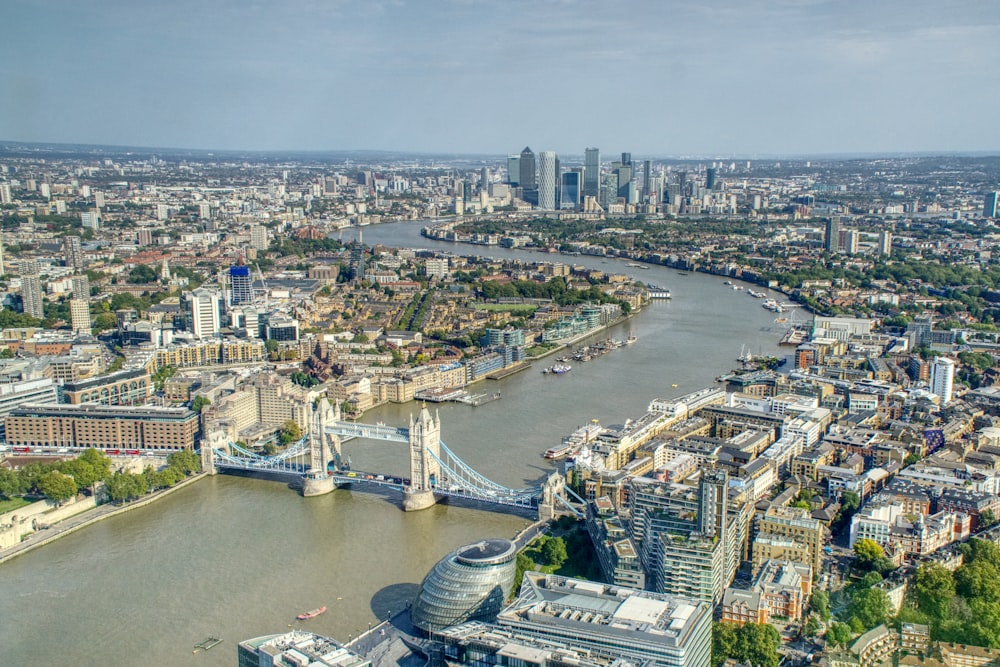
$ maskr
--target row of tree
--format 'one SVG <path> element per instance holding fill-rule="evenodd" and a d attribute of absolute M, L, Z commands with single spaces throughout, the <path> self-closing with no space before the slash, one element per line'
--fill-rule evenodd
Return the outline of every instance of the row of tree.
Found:
<path fill-rule="evenodd" d="M 166 468 L 158 470 L 149 465 L 142 473 L 134 473 L 123 471 L 116 472 L 107 479 L 106 483 L 108 494 L 111 500 L 117 502 L 122 502 L 135 499 L 152 491 L 172 486 L 188 476 L 201 470 L 201 461 L 198 454 L 190 450 L 185 450 L 168 455 Z"/>
<path fill-rule="evenodd" d="M 106 480 L 111 475 L 111 460 L 98 450 L 88 449 L 75 459 L 49 463 L 44 462 L 32 463 L 17 470 L 0 469 L 0 493 L 8 499 L 29 494 L 39 494 L 55 502 L 63 502 L 72 498 L 82 490 L 91 489 L 98 482 Z"/>

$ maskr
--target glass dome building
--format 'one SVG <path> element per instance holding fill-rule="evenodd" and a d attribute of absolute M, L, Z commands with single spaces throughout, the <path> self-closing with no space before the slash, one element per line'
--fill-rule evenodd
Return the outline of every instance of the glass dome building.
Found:
<path fill-rule="evenodd" d="M 411 609 L 412 623 L 425 632 L 431 632 L 471 620 L 492 621 L 502 609 L 513 588 L 516 566 L 516 545 L 507 539 L 490 539 L 461 547 L 438 562 L 423 580 Z"/>

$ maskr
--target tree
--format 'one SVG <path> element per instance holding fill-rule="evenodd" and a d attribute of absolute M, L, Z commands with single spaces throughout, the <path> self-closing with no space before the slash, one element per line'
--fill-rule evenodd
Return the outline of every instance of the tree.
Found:
<path fill-rule="evenodd" d="M 542 555 L 547 564 L 554 566 L 558 568 L 567 560 L 568 556 L 565 542 L 562 538 L 557 537 L 553 538 L 549 538 L 544 544 L 542 548 Z"/>
<path fill-rule="evenodd" d="M 956 594 L 955 586 L 951 572 L 939 564 L 921 565 L 916 572 L 915 579 L 914 593 L 920 610 L 926 613 L 939 621 L 946 620 L 948 616 L 952 599 Z"/>
<path fill-rule="evenodd" d="M 819 617 L 824 622 L 828 621 L 830 617 L 829 600 L 829 594 L 824 590 L 815 590 L 812 594 L 810 601 L 811 608 Z"/>
<path fill-rule="evenodd" d="M 72 476 L 77 485 L 81 489 L 88 488 L 94 485 L 101 478 L 99 473 L 93 465 L 79 458 L 64 462 L 59 465 L 60 471 L 65 474 Z"/>
<path fill-rule="evenodd" d="M 192 450 L 183 450 L 181 451 L 172 453 L 168 455 L 167 460 L 168 466 L 173 467 L 180 471 L 184 476 L 201 471 L 201 459 L 199 455 Z"/>
<path fill-rule="evenodd" d="M 301 430 L 297 423 L 293 420 L 286 420 L 282 426 L 281 429 L 279 438 L 282 445 L 285 446 L 300 439 L 302 437 Z"/>
<path fill-rule="evenodd" d="M 878 543 L 870 539 L 864 538 L 857 541 L 854 546 L 854 551 L 858 565 L 870 571 L 878 560 L 884 557 L 884 550 Z"/>
<path fill-rule="evenodd" d="M 138 265 L 129 272 L 128 282 L 134 284 L 146 284 L 156 282 L 159 277 L 156 271 L 147 265 Z"/>
<path fill-rule="evenodd" d="M 193 398 L 191 408 L 194 411 L 199 413 L 203 411 L 204 408 L 211 405 L 211 400 L 206 397 L 202 395 L 198 395 Z"/>
<path fill-rule="evenodd" d="M 516 595 L 521 586 L 523 580 L 523 576 L 526 571 L 534 570 L 535 564 L 523 551 L 517 552 L 514 584 L 512 590 L 512 595 Z"/>
<path fill-rule="evenodd" d="M 23 494 L 29 489 L 22 475 L 17 471 L 5 468 L 0 468 L 0 494 L 9 499 Z"/>
<path fill-rule="evenodd" d="M 853 621 L 858 620 L 865 631 L 873 628 L 886 621 L 892 610 L 892 606 L 887 594 L 879 588 L 866 588 L 854 593 L 849 606 L 849 617 L 853 625 Z"/>
<path fill-rule="evenodd" d="M 769 624 L 746 623 L 737 630 L 736 656 L 741 660 L 755 667 L 778 667 L 781 658 L 778 651 L 781 641 L 781 637 L 776 628 Z"/>
<path fill-rule="evenodd" d="M 854 636 L 850 626 L 844 623 L 833 622 L 827 630 L 826 637 L 829 642 L 835 645 L 846 646 L 850 643 Z"/>
<path fill-rule="evenodd" d="M 964 563 L 955 573 L 955 587 L 958 593 L 968 599 L 979 599 L 991 602 L 1000 601 L 1000 572 L 992 563 L 985 559 L 975 559 L 970 562 Z"/>
<path fill-rule="evenodd" d="M 982 527 L 987 529 L 990 528 L 997 523 L 998 520 L 991 509 L 986 509 L 980 513 L 980 524 Z"/>
<path fill-rule="evenodd" d="M 45 495 L 48 499 L 57 503 L 61 503 L 72 498 L 77 494 L 78 490 L 77 484 L 72 477 L 57 471 L 50 471 L 39 478 L 37 484 L 39 491 Z"/>
<path fill-rule="evenodd" d="M 724 663 L 727 658 L 735 656 L 737 640 L 736 633 L 736 627 L 728 623 L 717 622 L 713 624 L 712 636 L 711 659 L 713 667 L 718 667 Z"/>
<path fill-rule="evenodd" d="M 267 441 L 263 446 L 263 450 L 264 454 L 268 456 L 272 456 L 276 454 L 278 450 L 273 442 Z"/>
<path fill-rule="evenodd" d="M 820 627 L 820 623 L 815 615 L 809 615 L 803 627 L 802 634 L 805 637 L 815 637 L 819 631 Z"/>

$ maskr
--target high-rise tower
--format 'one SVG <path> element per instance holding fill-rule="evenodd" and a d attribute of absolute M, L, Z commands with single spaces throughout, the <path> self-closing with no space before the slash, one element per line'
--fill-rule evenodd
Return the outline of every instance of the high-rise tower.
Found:
<path fill-rule="evenodd" d="M 556 191 L 558 163 L 556 153 L 552 151 L 543 151 L 539 154 L 538 171 L 538 207 L 545 210 L 554 210 L 556 207 Z"/>
<path fill-rule="evenodd" d="M 597 198 L 600 196 L 600 152 L 598 148 L 585 148 L 585 164 L 583 190 L 584 196 L 591 196 Z"/>

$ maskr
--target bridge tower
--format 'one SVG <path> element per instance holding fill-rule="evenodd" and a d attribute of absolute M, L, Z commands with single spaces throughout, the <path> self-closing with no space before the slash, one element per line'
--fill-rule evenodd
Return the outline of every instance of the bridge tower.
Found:
<path fill-rule="evenodd" d="M 430 453 L 440 458 L 440 436 L 441 424 L 438 412 L 432 417 L 424 405 L 416 421 L 411 414 L 409 426 L 410 473 L 411 485 L 404 495 L 403 506 L 404 511 L 415 511 L 433 506 L 437 502 L 432 488 L 441 481 L 440 464 Z"/>
<path fill-rule="evenodd" d="M 325 433 L 327 424 L 332 424 L 335 418 L 335 412 L 324 395 L 320 400 L 314 412 L 310 407 L 310 420 L 309 443 L 310 465 L 309 470 L 305 476 L 303 486 L 303 496 L 307 497 L 326 494 L 334 490 L 335 486 L 333 479 L 328 473 L 328 466 L 332 460 L 339 468 L 340 456 L 340 439 L 335 435 Z"/>

